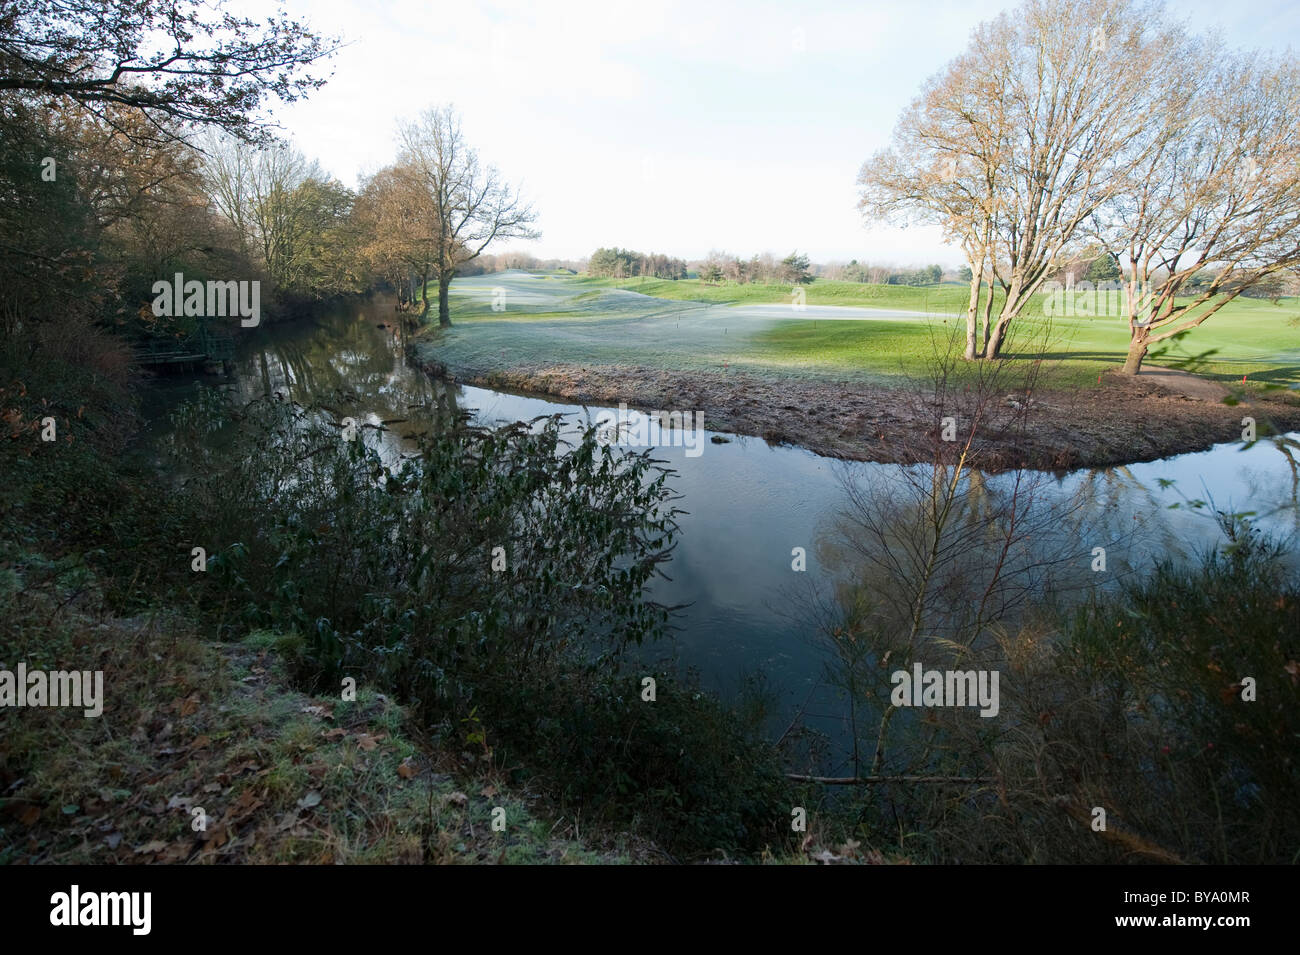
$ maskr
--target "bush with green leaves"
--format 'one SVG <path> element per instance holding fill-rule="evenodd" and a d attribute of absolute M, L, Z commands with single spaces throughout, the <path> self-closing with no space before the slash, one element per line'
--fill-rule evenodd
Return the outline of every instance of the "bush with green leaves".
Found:
<path fill-rule="evenodd" d="M 418 451 L 390 465 L 365 436 L 349 441 L 331 421 L 293 405 L 259 399 L 229 422 L 197 426 L 213 440 L 185 441 L 199 432 L 191 426 L 176 444 L 187 497 L 194 508 L 194 543 L 205 547 L 228 625 L 301 632 L 321 681 L 334 681 L 353 670 L 385 676 L 426 707 L 471 695 L 457 678 L 479 664 L 523 676 L 571 645 L 614 650 L 660 632 L 668 610 L 641 598 L 642 587 L 667 556 L 675 526 L 667 472 L 645 453 L 625 454 L 598 444 L 591 430 L 569 445 L 558 417 L 491 430 L 465 424 L 423 439 Z"/>
<path fill-rule="evenodd" d="M 202 600 L 222 628 L 234 634 L 260 629 L 299 635 L 297 673 L 306 684 L 322 690 L 349 676 L 395 693 L 458 745 L 491 752 L 500 766 L 543 775 L 563 802 L 581 807 L 584 818 L 639 819 L 660 844 L 689 854 L 762 848 L 780 839 L 779 823 L 788 818 L 776 756 L 718 702 L 662 676 L 656 702 L 641 701 L 627 649 L 663 633 L 671 610 L 646 598 L 644 587 L 671 551 L 677 513 L 667 471 L 649 453 L 601 445 L 593 428 L 574 430 L 559 415 L 489 430 L 463 421 L 421 439 L 397 461 L 367 429 L 350 441 L 329 415 L 266 398 L 234 411 L 211 397 L 178 413 L 169 454 L 194 529 L 182 547 L 203 546 L 209 555 Z"/>

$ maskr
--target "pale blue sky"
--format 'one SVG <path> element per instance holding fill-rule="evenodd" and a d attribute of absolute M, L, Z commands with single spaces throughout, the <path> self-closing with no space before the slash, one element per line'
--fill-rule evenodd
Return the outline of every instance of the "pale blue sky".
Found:
<path fill-rule="evenodd" d="M 335 59 L 333 80 L 309 100 L 278 112 L 292 140 L 347 184 L 392 160 L 396 123 L 428 105 L 452 102 L 461 110 L 469 139 L 512 180 L 521 181 L 540 212 L 541 241 L 517 246 L 541 257 L 580 257 L 605 244 L 698 258 L 714 248 L 740 253 L 806 251 L 817 261 L 858 259 L 902 264 L 960 261 L 933 230 L 865 229 L 855 209 L 855 178 L 864 159 L 886 143 L 896 119 L 924 80 L 964 47 L 974 25 L 1015 4 L 989 0 L 885 2 L 539 2 L 430 2 L 426 0 L 287 0 L 286 9 L 324 32 L 343 34 L 350 43 Z M 1300 4 L 1292 0 L 1228 3 L 1217 0 L 1182 0 L 1173 9 L 1238 46 L 1300 47 Z M 235 0 L 230 9 L 255 14 L 264 4 Z"/>

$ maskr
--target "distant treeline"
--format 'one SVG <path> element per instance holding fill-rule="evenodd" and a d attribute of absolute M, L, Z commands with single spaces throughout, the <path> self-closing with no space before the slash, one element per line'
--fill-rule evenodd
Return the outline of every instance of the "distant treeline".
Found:
<path fill-rule="evenodd" d="M 687 278 L 687 264 L 685 260 L 656 253 L 645 254 L 631 250 L 613 247 L 596 249 L 588 261 L 587 271 L 593 276 L 620 278 L 642 276 L 674 280 Z"/>
<path fill-rule="evenodd" d="M 942 267 L 936 264 L 931 266 L 915 269 L 890 272 L 883 284 L 916 286 L 937 285 L 942 281 L 943 273 Z M 868 270 L 860 265 L 846 267 L 846 280 L 851 281 L 863 282 L 868 281 L 866 277 Z"/>
<path fill-rule="evenodd" d="M 856 259 L 847 264 L 834 262 L 824 264 L 812 263 L 807 255 L 795 251 L 780 260 L 769 252 L 746 257 L 714 249 L 703 259 L 690 261 L 657 254 L 648 255 L 630 250 L 612 247 L 597 249 L 588 260 L 585 271 L 596 277 L 625 278 L 643 276 L 673 280 L 696 276 L 706 284 L 806 284 L 818 278 L 865 283 L 925 286 L 939 284 L 944 281 L 969 281 L 969 275 L 935 265 L 906 269 L 895 266 L 861 264 Z M 577 271 L 583 270 L 579 262 Z"/>
<path fill-rule="evenodd" d="M 813 281 L 813 267 L 808 257 L 795 251 L 779 262 L 771 253 L 756 254 L 747 260 L 728 253 L 714 250 L 698 267 L 699 278 L 707 284 L 721 284 L 728 281 L 737 284 L 805 284 Z"/>
<path fill-rule="evenodd" d="M 575 273 L 583 271 L 586 267 L 586 259 L 574 259 L 552 258 L 542 259 L 530 254 L 521 252 L 509 252 L 498 254 L 484 254 L 460 267 L 457 275 L 470 276 L 512 270 L 547 271 L 567 271 Z"/>

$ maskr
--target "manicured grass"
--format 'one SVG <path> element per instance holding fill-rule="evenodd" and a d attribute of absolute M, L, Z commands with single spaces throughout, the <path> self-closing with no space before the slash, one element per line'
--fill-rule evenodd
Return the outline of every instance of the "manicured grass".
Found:
<path fill-rule="evenodd" d="M 926 312 L 965 312 L 969 293 L 967 287 L 952 285 L 919 287 L 818 280 L 804 287 L 807 304 L 851 306 Z M 741 304 L 787 304 L 791 302 L 792 284 L 708 285 L 695 279 L 673 281 L 638 277 L 629 279 L 592 278 L 583 276 L 574 280 L 575 284 L 591 288 L 620 288 L 670 300 L 689 300 L 716 303 Z"/>
<path fill-rule="evenodd" d="M 1289 385 L 1300 381 L 1300 330 L 1290 323 L 1296 312 L 1254 301 L 1224 310 L 1182 338 L 1161 343 L 1147 356 L 1148 365 L 1180 369 L 1223 382 L 1239 382 L 1243 375 L 1259 384 Z M 910 374 L 920 372 L 934 353 L 935 343 L 946 342 L 954 326 L 957 330 L 956 347 L 964 345 L 964 322 L 956 318 L 945 326 L 943 322 L 918 323 L 826 321 L 784 322 L 757 335 L 756 348 L 766 355 L 799 364 L 824 367 L 851 366 L 883 373 L 901 368 Z M 1013 327 L 1005 352 L 1011 357 L 1030 357 L 1046 343 L 1046 358 L 1066 382 L 1085 383 L 1100 373 L 1123 363 L 1128 341 L 1128 327 L 1114 318 L 1073 318 L 1049 320 L 1030 314 Z"/>
<path fill-rule="evenodd" d="M 729 305 L 789 304 L 789 288 L 783 285 L 707 286 L 695 280 L 611 279 L 502 273 L 459 280 L 453 287 L 453 329 L 428 333 L 427 355 L 450 365 L 487 370 L 525 364 L 634 365 L 667 370 L 737 370 L 765 376 L 877 381 L 926 375 L 936 352 L 964 346 L 965 287 L 921 288 L 818 281 L 807 287 L 807 304 L 876 308 L 931 314 L 927 316 L 828 320 L 815 315 L 793 318 L 730 309 Z M 1276 305 L 1260 299 L 1237 299 L 1182 339 L 1160 344 L 1147 359 L 1151 366 L 1175 367 L 1220 380 L 1284 386 L 1300 381 L 1300 299 L 1289 298 Z M 1012 327 L 1006 353 L 1013 358 L 1045 355 L 1057 385 L 1084 385 L 1123 363 L 1128 340 L 1127 325 L 1120 318 L 1080 316 L 1046 318 L 1042 297 Z M 490 309 L 493 288 L 505 289 L 505 311 Z"/>

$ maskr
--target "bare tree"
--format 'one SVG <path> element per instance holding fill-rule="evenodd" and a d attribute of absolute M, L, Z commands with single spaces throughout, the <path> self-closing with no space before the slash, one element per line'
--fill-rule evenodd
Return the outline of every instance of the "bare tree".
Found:
<path fill-rule="evenodd" d="M 311 178 L 322 178 L 323 174 L 314 162 L 309 162 L 297 149 L 279 144 L 258 151 L 251 165 L 250 214 L 259 251 L 269 274 L 279 287 L 289 287 L 300 247 L 300 239 L 309 225 L 305 216 L 299 187 Z"/>
<path fill-rule="evenodd" d="M 234 137 L 209 138 L 204 147 L 204 176 L 217 209 L 238 231 L 242 251 L 259 259 L 278 289 L 285 290 L 308 283 L 304 269 L 312 253 L 312 241 L 342 216 L 349 199 L 344 188 L 295 148 L 283 143 L 274 143 L 253 151 Z"/>
<path fill-rule="evenodd" d="M 1129 183 L 1126 172 L 1143 158 L 1131 148 L 1159 95 L 1161 71 L 1168 61 L 1170 41 L 1181 34 L 1158 15 L 1157 5 L 1133 0 L 1027 0 L 1020 8 L 978 28 L 966 52 L 933 80 L 900 121 L 892 153 L 879 155 L 863 169 L 863 210 L 888 212 L 943 225 L 948 236 L 963 245 L 972 270 L 966 355 L 973 355 L 974 315 L 979 302 L 981 275 L 989 281 L 989 311 L 995 278 L 1004 298 L 997 321 L 985 333 L 984 358 L 998 357 L 1010 327 L 1045 281 L 1070 254 L 1091 216 Z"/>
<path fill-rule="evenodd" d="M 241 252 L 246 258 L 250 253 L 253 230 L 250 218 L 253 153 L 234 137 L 225 137 L 212 132 L 201 143 L 204 179 L 214 205 L 219 213 L 231 223 L 238 238 Z"/>
<path fill-rule="evenodd" d="M 434 266 L 439 285 L 439 325 L 450 326 L 448 291 L 459 267 L 479 256 L 492 242 L 502 239 L 537 239 L 541 234 L 530 227 L 536 220 L 535 210 L 521 198 L 519 191 L 505 183 L 494 166 L 481 167 L 476 151 L 465 142 L 458 114 L 449 106 L 425 110 L 417 120 L 400 129 L 401 161 L 411 168 L 429 197 L 431 213 L 436 219 L 437 233 Z"/>
<path fill-rule="evenodd" d="M 1300 132 L 1294 121 L 1300 110 L 1300 71 L 1289 61 L 1226 52 L 1204 41 L 1195 58 L 1189 55 L 1168 63 L 1165 107 L 1149 117 L 1139 149 L 1145 160 L 1134 166 L 1127 188 L 1113 195 L 1098 215 L 1098 235 L 1109 250 L 1127 258 L 1124 304 L 1131 332 L 1124 373 L 1137 374 L 1151 346 L 1194 329 L 1243 292 L 1266 285 L 1300 264 Z"/>
<path fill-rule="evenodd" d="M 725 276 L 725 270 L 726 254 L 717 250 L 711 250 L 701 264 L 698 271 L 701 282 L 705 284 L 714 285 L 721 284 Z"/>
<path fill-rule="evenodd" d="M 1004 179 L 1010 149 L 1005 92 L 999 80 L 1013 40 L 1010 24 L 1004 20 L 978 26 L 969 49 L 923 87 L 922 94 L 901 117 L 890 146 L 865 163 L 858 179 L 861 189 L 859 207 L 865 215 L 896 221 L 918 220 L 939 223 L 948 239 L 961 245 L 971 271 L 965 357 L 974 360 L 979 349 L 977 318 L 986 275 L 989 289 L 984 312 L 984 342 L 987 346 L 993 297 L 994 237 L 999 221 L 998 190 Z"/>

